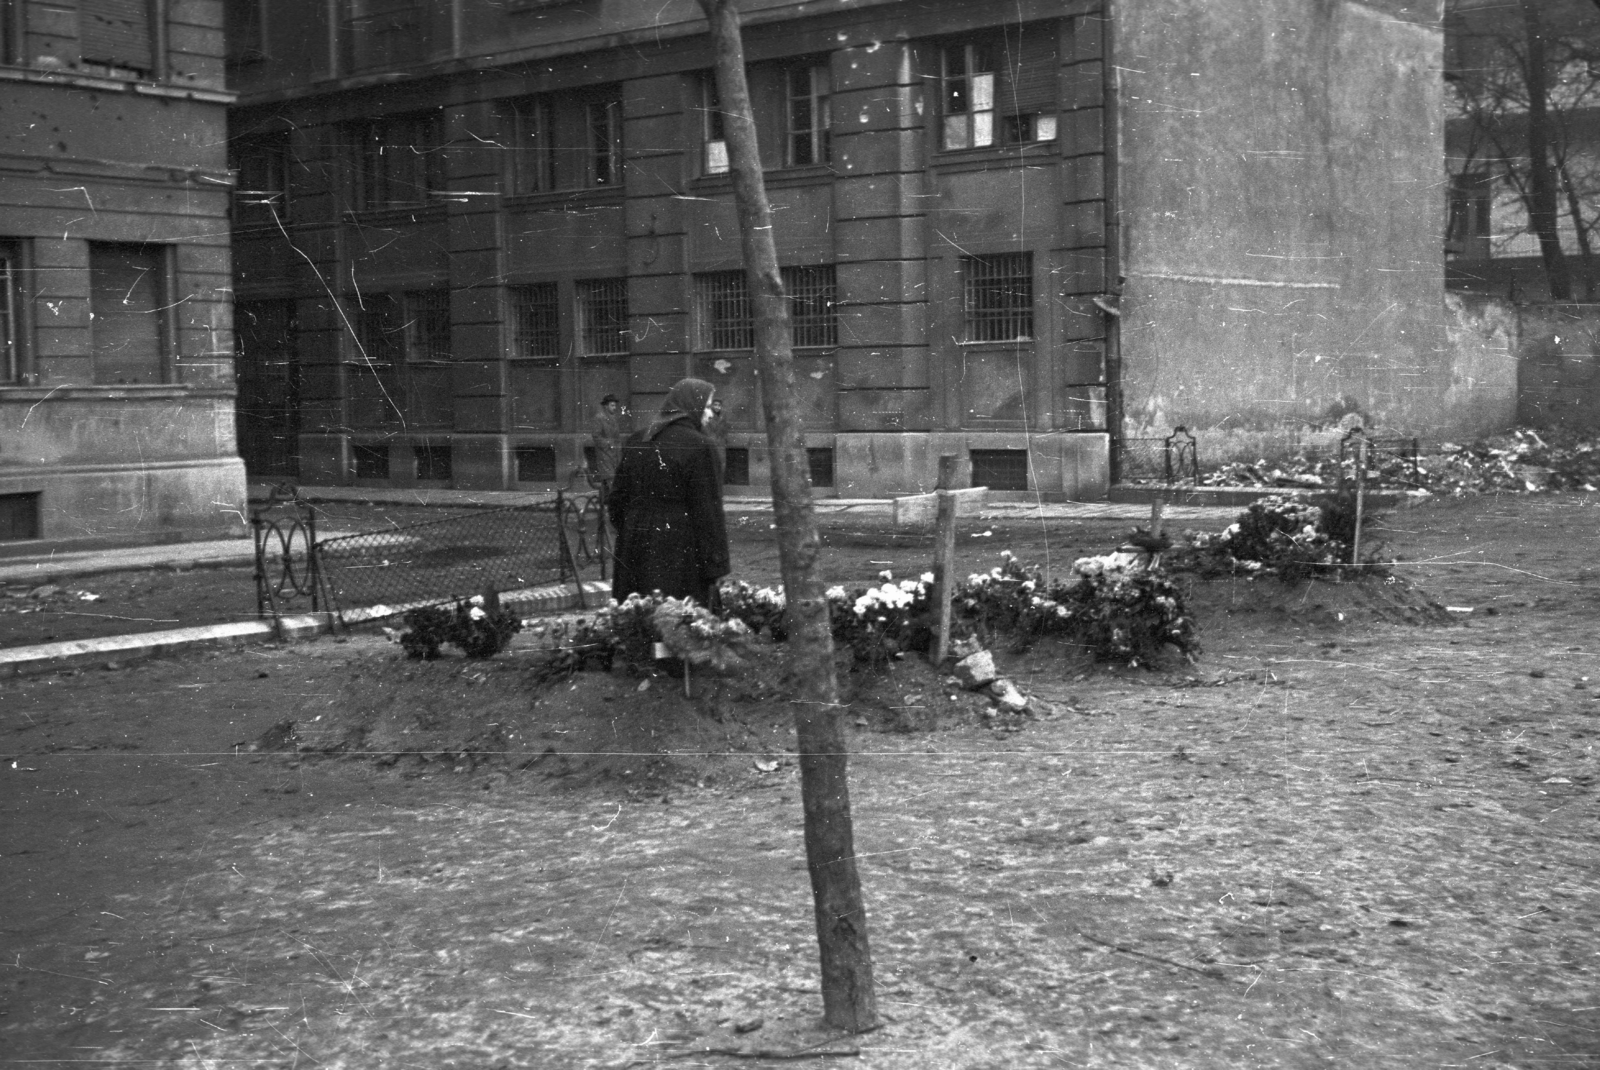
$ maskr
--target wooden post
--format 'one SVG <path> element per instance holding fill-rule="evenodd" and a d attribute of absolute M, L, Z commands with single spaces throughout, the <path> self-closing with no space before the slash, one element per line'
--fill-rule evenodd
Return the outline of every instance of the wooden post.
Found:
<path fill-rule="evenodd" d="M 854 850 L 847 777 L 847 746 L 842 722 L 825 590 L 817 566 L 820 544 L 814 514 L 802 416 L 796 388 L 788 309 L 779 269 L 745 69 L 739 13 L 733 0 L 698 0 L 708 20 L 744 258 L 754 313 L 755 346 L 772 468 L 773 501 L 787 608 L 785 613 L 793 678 L 807 858 L 819 945 L 824 1019 L 832 1028 L 861 1033 L 878 1025 L 865 913 Z"/>
<path fill-rule="evenodd" d="M 1161 536 L 1164 520 L 1164 511 L 1165 501 L 1163 496 L 1158 492 L 1152 502 L 1151 512 L 1150 533 L 1151 537 L 1157 539 Z"/>
<path fill-rule="evenodd" d="M 957 457 L 953 455 L 942 455 L 939 461 L 935 549 L 932 571 L 934 576 L 933 594 L 937 611 L 937 622 L 932 662 L 936 666 L 942 665 L 949 653 L 954 579 L 954 559 L 956 524 L 956 498 L 953 492 L 953 487 Z"/>
<path fill-rule="evenodd" d="M 1364 497 L 1366 472 L 1368 460 L 1366 435 L 1359 435 L 1356 453 L 1356 512 L 1351 554 L 1351 565 L 1359 565 L 1359 553 L 1364 515 Z"/>

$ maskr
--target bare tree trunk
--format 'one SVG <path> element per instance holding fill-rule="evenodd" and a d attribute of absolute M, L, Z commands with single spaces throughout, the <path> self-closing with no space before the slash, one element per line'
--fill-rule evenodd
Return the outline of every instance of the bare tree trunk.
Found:
<path fill-rule="evenodd" d="M 1557 211 L 1557 192 L 1548 152 L 1549 133 L 1547 76 L 1543 33 L 1539 12 L 1540 0 L 1522 0 L 1527 49 L 1525 79 L 1528 96 L 1527 130 L 1530 161 L 1529 205 L 1531 226 L 1538 238 L 1552 300 L 1571 301 L 1571 285 L 1568 267 L 1560 242 Z"/>
<path fill-rule="evenodd" d="M 816 566 L 820 542 L 814 516 L 803 424 L 796 392 L 788 311 L 779 269 L 745 69 L 739 14 L 732 0 L 698 0 L 708 19 L 746 268 L 754 311 L 757 358 L 772 467 L 773 500 L 787 607 L 788 640 L 798 689 L 796 713 L 807 853 L 819 944 L 825 1021 L 832 1027 L 859 1033 L 878 1025 L 864 907 L 854 851 L 847 777 L 846 751 L 824 587 Z"/>
<path fill-rule="evenodd" d="M 1557 161 L 1557 170 L 1567 202 L 1569 213 L 1573 221 L 1579 251 L 1586 300 L 1591 301 L 1595 299 L 1597 281 L 1594 266 L 1593 250 L 1590 235 L 1590 224 L 1584 217 L 1581 200 L 1564 159 Z"/>

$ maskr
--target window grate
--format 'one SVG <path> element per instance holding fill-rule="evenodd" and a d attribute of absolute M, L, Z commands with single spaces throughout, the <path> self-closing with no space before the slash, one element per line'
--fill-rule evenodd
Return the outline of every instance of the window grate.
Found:
<path fill-rule="evenodd" d="M 548 483 L 557 481 L 557 465 L 555 448 L 548 446 L 521 446 L 516 449 L 517 476 L 518 482 L 535 482 Z"/>
<path fill-rule="evenodd" d="M 698 317 L 702 349 L 715 350 L 753 349 L 754 345 L 754 324 L 746 274 L 742 271 L 730 271 L 697 276 Z"/>
<path fill-rule="evenodd" d="M 447 290 L 409 291 L 404 296 L 406 355 L 411 361 L 446 361 L 450 359 L 450 294 Z"/>
<path fill-rule="evenodd" d="M 560 357 L 559 307 L 557 286 L 554 282 L 513 288 L 513 355 L 517 357 Z"/>
<path fill-rule="evenodd" d="M 1025 340 L 1033 338 L 1033 279 L 1030 253 L 1009 253 L 997 255 L 963 258 L 965 327 L 965 342 L 987 342 Z"/>
<path fill-rule="evenodd" d="M 1028 450 L 981 450 L 969 450 L 972 470 L 971 486 L 982 486 L 1001 491 L 1026 491 L 1028 487 Z"/>
<path fill-rule="evenodd" d="M 786 268 L 782 270 L 783 285 L 788 296 L 794 347 L 831 347 L 837 345 L 836 274 L 833 265 Z"/>
<path fill-rule="evenodd" d="M 386 443 L 378 444 L 353 444 L 352 451 L 356 479 L 386 480 L 389 478 L 389 451 Z"/>
<path fill-rule="evenodd" d="M 628 329 L 628 303 L 627 282 L 625 278 L 581 280 L 577 283 L 577 298 L 582 350 L 585 355 L 620 355 L 629 353 L 631 338 Z"/>
<path fill-rule="evenodd" d="M 452 478 L 452 456 L 449 442 L 417 444 L 413 447 L 416 465 L 416 478 L 420 481 L 440 481 L 449 482 Z"/>
<path fill-rule="evenodd" d="M 833 487 L 835 478 L 834 457 L 834 449 L 830 447 L 807 448 L 807 456 L 811 485 L 821 487 Z"/>

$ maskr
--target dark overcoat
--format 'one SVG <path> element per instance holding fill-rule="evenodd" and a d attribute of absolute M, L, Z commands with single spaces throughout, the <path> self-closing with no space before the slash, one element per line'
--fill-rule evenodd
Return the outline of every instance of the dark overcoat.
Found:
<path fill-rule="evenodd" d="M 714 582 L 731 571 L 721 489 L 712 443 L 685 417 L 670 424 L 652 440 L 642 431 L 626 440 L 607 506 L 616 537 L 612 591 L 619 602 L 632 593 L 648 594 L 655 590 L 676 598 L 691 597 L 705 605 Z"/>

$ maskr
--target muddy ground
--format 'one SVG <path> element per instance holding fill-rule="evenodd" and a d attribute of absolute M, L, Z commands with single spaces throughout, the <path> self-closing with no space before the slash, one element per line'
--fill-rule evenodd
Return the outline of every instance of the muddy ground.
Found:
<path fill-rule="evenodd" d="M 408 663 L 381 635 L 199 654 L 108 670 L 14 680 L 0 687 L 0 1048 L 7 1058 L 118 1066 L 554 1067 L 757 1066 L 821 1041 L 797 1066 L 1600 1067 L 1600 835 L 1595 742 L 1600 729 L 1593 497 L 1446 501 L 1389 517 L 1394 584 L 1210 582 L 1191 591 L 1205 649 L 1199 664 L 1112 672 L 1051 644 L 1001 659 L 1040 704 L 1039 717 L 1002 718 L 911 661 L 880 679 L 848 678 L 856 831 L 883 1028 L 856 1038 L 820 1033 L 815 949 L 781 658 L 767 651 L 741 680 L 693 682 L 595 673 L 537 686 L 538 635 L 491 662 Z M 988 565 L 1001 547 L 1035 562 L 1110 548 L 1119 525 L 967 529 L 962 568 Z M 927 549 L 859 524 L 830 532 L 827 569 L 841 583 L 924 568 Z M 739 575 L 770 582 L 776 553 L 753 521 L 735 528 Z"/>

